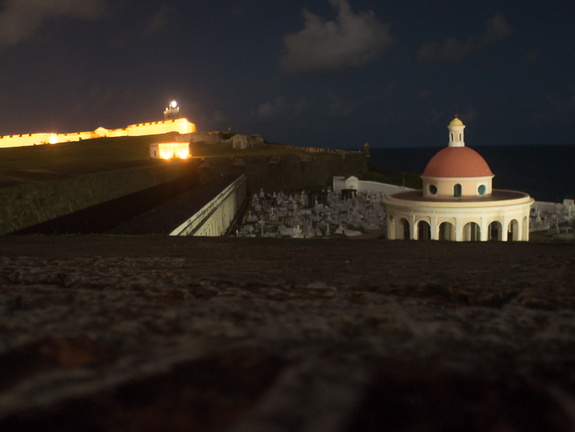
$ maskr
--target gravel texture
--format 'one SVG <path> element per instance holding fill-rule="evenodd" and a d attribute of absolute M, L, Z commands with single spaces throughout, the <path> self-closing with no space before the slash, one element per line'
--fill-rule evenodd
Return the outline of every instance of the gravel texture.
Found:
<path fill-rule="evenodd" d="M 165 431 L 403 431 L 570 431 L 575 429 L 575 243 L 498 243 L 394 242 L 379 240 L 296 240 L 208 238 L 174 238 L 158 236 L 0 236 L 0 430 Z"/>

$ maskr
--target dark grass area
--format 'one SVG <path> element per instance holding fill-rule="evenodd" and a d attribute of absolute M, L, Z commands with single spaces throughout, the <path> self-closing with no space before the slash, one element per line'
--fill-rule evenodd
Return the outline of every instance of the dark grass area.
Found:
<path fill-rule="evenodd" d="M 102 138 L 52 145 L 43 145 L 0 149 L 0 187 L 10 187 L 47 181 L 58 180 L 85 174 L 140 167 L 167 162 L 150 158 L 149 143 L 174 139 L 172 134 L 152 136 L 132 137 Z"/>
<path fill-rule="evenodd" d="M 86 234 L 103 233 L 112 229 L 161 205 L 191 190 L 199 190 L 200 182 L 197 170 L 193 170 L 190 174 L 184 177 L 115 199 L 75 212 L 14 232 L 13 234 Z M 148 233 L 170 233 L 170 226 L 166 227 L 162 215 L 158 215 L 146 228 Z M 184 214 L 179 216 L 184 220 L 191 215 Z"/>
<path fill-rule="evenodd" d="M 151 159 L 149 147 L 151 143 L 182 140 L 186 138 L 174 133 L 169 134 L 129 137 L 121 137 L 99 138 L 75 142 L 8 148 L 0 148 L 0 188 L 60 179 L 84 174 L 130 168 L 163 163 L 167 161 Z M 250 149 L 233 149 L 230 144 L 211 145 L 199 144 L 191 144 L 192 158 L 228 158 L 252 156 L 269 156 L 299 153 L 300 151 L 291 147 L 274 144 L 268 144 Z"/>
<path fill-rule="evenodd" d="M 366 180 L 374 181 L 384 183 L 416 189 L 422 189 L 422 181 L 419 173 L 395 171 L 390 169 L 377 167 L 374 163 L 369 163 L 369 172 L 364 176 Z"/>

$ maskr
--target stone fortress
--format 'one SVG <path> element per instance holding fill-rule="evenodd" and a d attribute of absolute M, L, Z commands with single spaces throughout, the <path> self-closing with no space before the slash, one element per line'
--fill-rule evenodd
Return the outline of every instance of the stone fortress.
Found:
<path fill-rule="evenodd" d="M 150 157 L 155 158 L 161 158 L 165 159 L 176 158 L 184 159 L 190 156 L 187 146 L 188 142 L 192 144 L 230 144 L 233 149 L 245 149 L 257 147 L 265 142 L 262 135 L 248 135 L 234 134 L 228 138 L 221 132 L 198 132 L 195 124 L 181 117 L 179 104 L 174 100 L 164 109 L 164 120 L 140 123 L 129 125 L 124 128 L 110 129 L 99 127 L 93 131 L 73 132 L 64 133 L 48 132 L 13 134 L 0 136 L 0 148 L 21 147 L 27 146 L 76 142 L 89 139 L 113 137 L 159 135 L 170 133 L 176 133 L 180 135 L 177 142 L 163 143 L 153 143 L 150 148 Z"/>
<path fill-rule="evenodd" d="M 67 142 L 74 142 L 89 139 L 110 137 L 157 135 L 175 132 L 181 135 L 187 135 L 197 131 L 195 124 L 190 122 L 185 118 L 180 117 L 177 102 L 172 101 L 168 107 L 164 110 L 164 120 L 134 124 L 118 129 L 107 129 L 103 127 L 99 127 L 93 131 L 63 133 L 47 132 L 14 134 L 10 135 L 0 136 L 0 148 L 18 147 L 47 144 L 55 144 Z"/>

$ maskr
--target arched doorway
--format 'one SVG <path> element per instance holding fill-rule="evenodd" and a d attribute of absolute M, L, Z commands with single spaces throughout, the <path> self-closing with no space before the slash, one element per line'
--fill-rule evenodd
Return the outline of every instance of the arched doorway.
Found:
<path fill-rule="evenodd" d="M 431 238 L 431 228 L 429 224 L 425 221 L 422 220 L 417 223 L 417 235 L 418 235 L 417 239 L 420 240 L 430 240 Z"/>
<path fill-rule="evenodd" d="M 480 227 L 477 223 L 473 222 L 468 222 L 463 228 L 463 240 L 466 241 L 480 241 L 481 237 L 480 236 Z"/>
<path fill-rule="evenodd" d="M 454 240 L 454 226 L 449 222 L 444 222 L 439 225 L 439 232 L 438 239 L 441 240 L 451 241 Z"/>
<path fill-rule="evenodd" d="M 509 224 L 508 231 L 508 241 L 518 241 L 519 239 L 519 224 L 517 220 L 513 219 Z"/>
<path fill-rule="evenodd" d="M 408 240 L 411 238 L 410 233 L 410 225 L 408 221 L 404 218 L 403 217 L 400 221 L 400 234 L 399 239 L 403 239 Z"/>
<path fill-rule="evenodd" d="M 489 225 L 488 230 L 488 240 L 493 241 L 501 241 L 503 238 L 503 231 L 501 223 L 497 221 L 494 221 Z"/>

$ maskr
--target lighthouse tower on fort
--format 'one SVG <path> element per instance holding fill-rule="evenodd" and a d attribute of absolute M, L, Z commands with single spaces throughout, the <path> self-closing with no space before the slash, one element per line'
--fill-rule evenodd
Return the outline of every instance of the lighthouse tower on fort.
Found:
<path fill-rule="evenodd" d="M 169 106 L 165 108 L 164 113 L 164 120 L 170 120 L 179 119 L 180 117 L 180 109 L 178 104 L 176 100 L 172 100 L 169 105 Z"/>
<path fill-rule="evenodd" d="M 516 191 L 491 189 L 494 175 L 487 163 L 480 154 L 465 145 L 464 136 L 465 125 L 456 115 L 448 125 L 449 137 L 448 146 L 440 151 L 430 160 L 421 176 L 424 188 L 420 191 L 402 192 L 388 196 L 385 200 L 387 208 L 387 233 L 389 239 L 472 241 L 527 241 L 529 237 L 529 216 L 530 206 L 534 201 L 528 194 Z"/>

